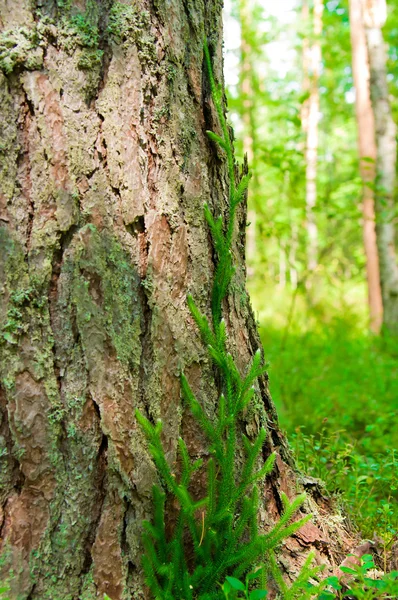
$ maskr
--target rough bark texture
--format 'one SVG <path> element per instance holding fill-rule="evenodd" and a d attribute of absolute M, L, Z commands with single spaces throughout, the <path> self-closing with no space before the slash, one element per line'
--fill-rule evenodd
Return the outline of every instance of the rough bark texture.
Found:
<path fill-rule="evenodd" d="M 382 30 L 386 17 L 386 0 L 362 0 L 370 67 L 370 89 L 374 115 L 375 119 L 377 152 L 375 197 L 376 201 L 376 230 L 380 269 L 380 275 L 383 303 L 383 323 L 389 331 L 398 334 L 398 262 L 396 249 L 395 214 L 396 172 L 396 156 L 397 152 L 396 135 L 396 125 L 393 119 L 390 103 L 386 67 L 386 53 Z"/>
<path fill-rule="evenodd" d="M 375 223 L 374 194 L 375 167 L 376 161 L 375 123 L 370 96 L 370 82 L 369 65 L 362 11 L 361 0 L 350 0 L 349 7 L 353 73 L 356 96 L 356 114 L 358 130 L 358 145 L 361 177 L 363 182 L 362 204 L 363 220 L 363 234 L 366 263 L 370 320 L 370 329 L 377 334 L 382 326 L 383 308 L 380 281 L 379 263 L 377 249 Z"/>
<path fill-rule="evenodd" d="M 106 593 L 114 600 L 147 597 L 140 567 L 142 519 L 152 517 L 151 487 L 157 476 L 133 414 L 137 407 L 150 418 L 164 420 L 164 442 L 170 462 L 175 462 L 177 437 L 183 434 L 193 455 L 206 457 L 206 443 L 180 400 L 179 374 L 183 368 L 193 389 L 211 414 L 215 407 L 217 381 L 186 305 L 187 292 L 208 314 L 214 261 L 212 246 L 202 211 L 206 200 L 216 214 L 224 208 L 228 185 L 223 155 L 208 141 L 204 130 L 218 127 L 202 65 L 203 36 L 206 32 L 215 56 L 216 76 L 221 79 L 221 0 L 191 2 L 187 0 L 120 2 L 83 0 L 76 2 L 14 0 L 0 3 L 2 34 L 0 51 L 1 161 L 0 231 L 1 471 L 0 523 L 2 578 L 10 577 L 12 599 L 90 600 Z M 348 548 L 341 520 L 332 514 L 315 481 L 299 479 L 279 429 L 265 378 L 259 384 L 257 400 L 242 426 L 250 436 L 266 421 L 270 433 L 263 457 L 276 448 L 278 465 L 263 490 L 264 507 L 259 516 L 264 527 L 271 525 L 281 511 L 280 489 L 292 497 L 303 486 L 313 490 L 303 510 L 314 512 L 314 521 L 286 542 L 283 560 L 292 577 L 311 546 L 317 549 L 316 561 L 334 565 Z M 243 207 L 235 247 L 237 269 L 226 307 L 231 349 L 243 369 L 260 343 L 245 289 L 244 246 L 245 217 Z"/>

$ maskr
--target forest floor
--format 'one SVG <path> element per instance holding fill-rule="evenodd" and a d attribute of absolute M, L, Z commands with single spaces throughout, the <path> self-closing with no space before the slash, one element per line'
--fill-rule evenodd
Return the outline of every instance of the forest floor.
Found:
<path fill-rule="evenodd" d="M 392 340 L 379 338 L 369 333 L 363 308 L 366 304 L 365 290 L 361 286 L 317 292 L 317 302 L 310 302 L 311 291 L 299 291 L 295 293 L 288 289 L 264 288 L 264 283 L 253 279 L 249 284 L 250 295 L 259 324 L 266 359 L 269 364 L 270 388 L 281 422 L 300 465 L 306 474 L 323 480 L 328 492 L 337 496 L 346 513 L 359 529 L 364 539 L 377 539 L 387 553 L 397 540 L 398 530 L 398 349 Z M 295 294 L 293 313 L 292 301 Z"/>

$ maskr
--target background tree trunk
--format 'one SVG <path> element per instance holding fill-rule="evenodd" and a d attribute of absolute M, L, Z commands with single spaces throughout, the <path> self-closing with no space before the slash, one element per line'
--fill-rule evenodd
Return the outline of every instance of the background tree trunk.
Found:
<path fill-rule="evenodd" d="M 248 162 L 253 169 L 256 144 L 256 136 L 255 113 L 253 83 L 253 66 L 250 58 L 252 51 L 250 47 L 250 38 L 253 34 L 250 13 L 252 9 L 248 0 L 239 0 L 238 7 L 241 30 L 240 59 L 240 78 L 239 82 L 242 101 L 242 112 L 241 117 L 244 129 L 243 144 L 243 150 L 247 157 Z M 256 257 L 256 250 L 258 242 L 256 208 L 253 201 L 249 205 L 247 218 L 248 222 L 248 226 L 246 232 L 246 255 L 248 264 L 252 266 L 248 268 L 248 276 L 252 275 L 253 267 Z M 252 194 L 257 200 L 258 184 L 258 177 L 256 169 L 254 169 L 251 185 Z"/>
<path fill-rule="evenodd" d="M 388 330 L 398 335 L 398 263 L 396 251 L 395 215 L 396 157 L 397 150 L 396 139 L 396 125 L 393 119 L 390 103 L 386 67 L 386 54 L 385 45 L 381 28 L 385 24 L 387 10 L 385 0 L 363 0 L 364 19 L 370 66 L 370 90 L 375 120 L 376 142 L 377 149 L 375 197 L 376 201 L 376 229 L 383 303 L 383 322 Z"/>
<path fill-rule="evenodd" d="M 206 455 L 206 443 L 189 413 L 181 405 L 179 375 L 183 368 L 196 395 L 212 413 L 217 395 L 215 376 L 186 305 L 188 291 L 209 315 L 214 256 L 202 210 L 206 200 L 215 213 L 223 209 L 228 188 L 224 158 L 206 137 L 205 130 L 218 127 L 203 69 L 203 38 L 206 33 L 213 51 L 217 78 L 221 81 L 221 0 L 191 3 L 181 0 L 127 3 L 104 1 L 63 2 L 18 0 L 0 4 L 0 15 L 3 28 L 0 77 L 2 142 L 0 214 L 1 332 L 1 511 L 2 577 L 11 576 L 12 599 L 90 600 L 106 593 L 114 600 L 146 597 L 140 568 L 142 520 L 152 514 L 151 487 L 157 476 L 133 413 L 137 407 L 151 419 L 164 419 L 164 443 L 170 462 L 175 462 L 178 435 L 182 433 L 193 456 Z M 269 527 L 281 511 L 280 489 L 293 498 L 302 485 L 317 491 L 302 510 L 314 512 L 314 521 L 285 543 L 285 566 L 292 577 L 311 546 L 316 549 L 318 563 L 337 564 L 347 538 L 337 519 L 329 519 L 330 509 L 314 482 L 298 478 L 278 424 L 265 378 L 259 382 L 257 409 L 250 410 L 242 426 L 251 437 L 265 421 L 269 431 L 264 458 L 275 448 L 278 454 L 275 471 L 263 489 L 262 526 Z M 235 249 L 237 269 L 226 310 L 231 349 L 243 370 L 260 343 L 245 290 L 244 240 L 245 218 L 243 206 Z"/>
<path fill-rule="evenodd" d="M 358 130 L 358 144 L 361 176 L 363 183 L 362 208 L 363 216 L 363 234 L 366 263 L 368 294 L 368 300 L 370 316 L 370 330 L 378 334 L 381 328 L 383 312 L 378 255 L 377 250 L 375 224 L 374 191 L 376 152 L 374 117 L 370 97 L 369 66 L 364 25 L 363 21 L 361 0 L 350 0 L 349 6 L 350 16 L 350 28 L 352 51 L 352 61 L 356 98 L 356 115 Z"/>
<path fill-rule="evenodd" d="M 314 0 L 312 20 L 313 24 L 310 36 L 311 43 L 306 37 L 303 41 L 303 67 L 304 71 L 303 90 L 308 93 L 308 98 L 304 103 L 302 114 L 303 129 L 306 137 L 305 148 L 306 172 L 306 220 L 308 244 L 307 251 L 308 269 L 310 273 L 315 270 L 318 260 L 318 231 L 314 209 L 316 205 L 317 193 L 318 132 L 319 110 L 319 89 L 318 85 L 321 66 L 321 49 L 322 17 L 324 7 L 323 0 Z M 303 0 L 302 17 L 307 26 L 310 21 L 310 13 L 308 0 Z"/>

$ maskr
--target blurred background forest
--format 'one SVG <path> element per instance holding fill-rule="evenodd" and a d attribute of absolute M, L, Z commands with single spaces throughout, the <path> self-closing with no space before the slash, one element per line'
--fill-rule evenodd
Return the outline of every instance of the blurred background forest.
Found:
<path fill-rule="evenodd" d="M 383 1 L 368 2 L 372 15 L 361 14 L 359 0 L 307 0 L 281 0 L 272 3 L 259 0 L 228 0 L 225 9 L 225 72 L 230 120 L 234 129 L 239 159 L 247 154 L 252 175 L 248 204 L 247 254 L 249 291 L 259 324 L 269 368 L 272 394 L 295 454 L 307 475 L 323 480 L 328 493 L 336 494 L 366 538 L 376 535 L 387 551 L 398 538 L 398 372 L 397 315 L 386 279 L 396 277 L 397 264 L 384 264 L 382 239 L 386 234 L 390 243 L 397 221 L 393 130 L 389 140 L 381 136 L 382 118 L 390 119 L 390 131 L 398 116 L 398 2 L 390 0 L 385 14 Z M 388 98 L 384 89 L 384 106 L 375 104 L 383 93 L 374 88 L 371 107 L 369 89 L 369 45 L 372 36 L 382 42 L 370 58 L 373 85 L 388 86 Z M 382 291 L 380 287 L 374 222 L 378 228 Z M 394 177 L 384 182 L 382 173 L 393 167 Z M 383 328 L 381 321 L 381 292 L 385 300 Z"/>

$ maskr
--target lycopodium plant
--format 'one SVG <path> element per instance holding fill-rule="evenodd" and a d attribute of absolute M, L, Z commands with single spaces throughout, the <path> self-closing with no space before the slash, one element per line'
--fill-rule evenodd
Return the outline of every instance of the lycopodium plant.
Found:
<path fill-rule="evenodd" d="M 182 395 L 208 440 L 211 457 L 205 466 L 202 460 L 191 461 L 186 445 L 182 439 L 178 441 L 182 474 L 177 479 L 166 459 L 161 439 L 162 425 L 160 420 L 153 424 L 137 411 L 136 416 L 149 441 L 149 449 L 164 488 L 155 485 L 153 489 L 154 514 L 152 523 L 145 522 L 143 566 L 147 583 L 155 599 L 164 600 L 206 600 L 224 598 L 220 584 L 228 575 L 238 579 L 285 538 L 298 530 L 308 517 L 289 523 L 305 497 L 299 496 L 292 503 L 282 494 L 284 511 L 278 523 L 266 534 L 258 531 L 258 515 L 259 495 L 257 483 L 271 473 L 276 455 L 271 455 L 262 466 L 258 468 L 260 454 L 267 436 L 266 430 L 262 428 L 253 443 L 242 432 L 238 421 L 255 394 L 253 384 L 265 371 L 260 349 L 256 352 L 245 376 L 241 375 L 232 356 L 227 349 L 226 323 L 222 317 L 223 305 L 234 270 L 232 248 L 236 211 L 248 187 L 249 175 L 243 175 L 236 185 L 234 155 L 222 104 L 222 89 L 214 81 L 209 50 L 205 43 L 204 52 L 212 96 L 221 129 L 221 135 L 208 131 L 209 138 L 223 149 L 226 155 L 229 174 L 229 198 L 226 218 L 214 218 L 208 206 L 204 207 L 206 219 L 210 229 L 216 254 L 216 264 L 211 299 L 212 324 L 199 310 L 192 297 L 188 297 L 188 306 L 219 375 L 221 387 L 216 418 L 210 419 L 193 393 L 185 376 L 181 375 Z M 178 506 L 178 513 L 173 533 L 167 535 L 165 525 L 165 506 L 166 494 L 171 495 Z M 195 475 L 202 466 L 207 468 L 207 488 L 205 497 L 196 502 L 191 493 L 195 483 Z M 237 460 L 238 450 L 243 446 L 245 454 L 243 464 Z"/>

